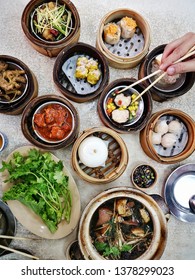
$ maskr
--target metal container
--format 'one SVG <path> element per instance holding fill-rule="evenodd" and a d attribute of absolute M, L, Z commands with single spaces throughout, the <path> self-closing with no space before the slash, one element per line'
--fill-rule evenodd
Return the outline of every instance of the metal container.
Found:
<path fill-rule="evenodd" d="M 0 132 L 0 152 L 1 152 L 5 149 L 8 144 L 8 139 L 6 135 L 4 133 Z"/>

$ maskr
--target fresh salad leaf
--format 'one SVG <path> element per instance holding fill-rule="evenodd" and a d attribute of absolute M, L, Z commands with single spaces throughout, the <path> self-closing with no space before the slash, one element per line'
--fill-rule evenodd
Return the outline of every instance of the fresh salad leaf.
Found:
<path fill-rule="evenodd" d="M 70 222 L 72 203 L 71 193 L 68 185 L 69 183 L 69 178 L 64 174 L 62 161 L 55 162 L 52 158 L 52 155 L 48 152 L 42 153 L 36 149 L 30 149 L 27 156 L 22 156 L 19 152 L 15 152 L 12 159 L 8 162 L 3 161 L 0 172 L 7 170 L 9 175 L 5 182 L 11 182 L 13 186 L 8 191 L 4 192 L 2 199 L 5 201 L 12 200 L 17 200 L 33 210 L 38 215 L 39 215 L 52 233 L 56 231 L 59 223 L 64 219 L 68 222 Z"/>

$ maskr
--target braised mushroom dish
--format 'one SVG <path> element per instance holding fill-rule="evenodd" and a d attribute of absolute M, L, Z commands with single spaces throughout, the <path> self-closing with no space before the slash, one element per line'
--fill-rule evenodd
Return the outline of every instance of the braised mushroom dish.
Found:
<path fill-rule="evenodd" d="M 134 199 L 123 197 L 115 199 L 112 199 L 101 205 L 95 212 L 93 216 L 90 228 L 92 241 L 97 251 L 101 255 L 106 259 L 135 259 L 141 256 L 149 247 L 151 243 L 153 236 L 153 223 L 149 213 L 145 206 L 141 203 Z"/>

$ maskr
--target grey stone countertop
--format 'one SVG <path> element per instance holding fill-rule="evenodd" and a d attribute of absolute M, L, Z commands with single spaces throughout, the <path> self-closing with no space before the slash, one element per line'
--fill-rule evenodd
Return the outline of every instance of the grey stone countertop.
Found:
<path fill-rule="evenodd" d="M 195 19 L 194 15 L 195 5 L 195 0 L 166 0 L 162 1 L 148 0 L 131 1 L 129 0 L 101 0 L 97 1 L 89 0 L 71 0 L 78 10 L 81 21 L 81 33 L 79 41 L 95 46 L 98 27 L 101 19 L 108 12 L 118 8 L 128 8 L 136 11 L 143 15 L 148 21 L 151 28 L 151 50 L 159 45 L 167 43 L 181 36 L 190 31 L 195 31 Z M 28 65 L 37 78 L 39 87 L 38 94 L 39 96 L 50 93 L 60 95 L 53 81 L 52 75 L 55 58 L 49 58 L 39 53 L 31 47 L 24 34 L 21 27 L 21 17 L 23 10 L 29 0 L 7 1 L 0 0 L 1 11 L 0 18 L 0 54 L 4 54 L 13 56 L 21 60 Z M 157 163 L 148 157 L 141 148 L 139 140 L 139 132 L 121 135 L 127 146 L 129 154 L 129 162 L 126 171 L 114 182 L 104 185 L 93 185 L 82 180 L 78 176 L 73 170 L 70 163 L 70 159 L 72 146 L 52 152 L 63 161 L 65 165 L 70 171 L 75 180 L 79 190 L 81 198 L 82 210 L 85 206 L 95 195 L 108 188 L 116 186 L 131 186 L 130 175 L 134 167 L 138 164 L 144 162 L 149 163 L 157 168 L 158 178 L 156 185 L 150 190 L 146 190 L 147 194 L 154 193 L 161 194 L 166 180 L 169 174 L 177 167 L 187 163 L 195 163 L 195 153 L 182 162 L 170 165 Z M 166 247 L 161 259 L 168 260 L 195 259 L 195 224 L 182 222 L 171 215 L 168 224 L 168 238 Z M 48 240 L 44 239 L 38 242 L 20 241 L 12 241 L 11 246 L 28 250 L 41 259 L 65 259 L 65 250 L 69 243 L 76 238 L 77 228 L 68 236 L 58 240 Z M 18 147 L 30 144 L 21 131 L 21 115 L 12 116 L 10 115 L 0 114 L 0 130 L 6 134 L 9 140 L 8 146 L 0 155 L 0 161 L 4 160 L 12 151 Z M 153 101 L 153 112 L 169 108 L 180 109 L 195 119 L 195 85 L 186 94 L 175 99 L 161 103 Z M 97 99 L 92 101 L 80 104 L 73 102 L 72 103 L 78 111 L 81 123 L 80 126 L 80 132 L 88 128 L 102 125 L 96 110 L 97 103 Z M 137 78 L 138 72 L 138 67 L 127 70 L 118 70 L 110 67 L 110 81 L 120 78 L 127 77 L 132 77 Z M 17 227 L 16 234 L 19 236 L 34 236 L 17 221 Z M 2 195 L 1 182 L 0 184 L 0 198 Z"/>

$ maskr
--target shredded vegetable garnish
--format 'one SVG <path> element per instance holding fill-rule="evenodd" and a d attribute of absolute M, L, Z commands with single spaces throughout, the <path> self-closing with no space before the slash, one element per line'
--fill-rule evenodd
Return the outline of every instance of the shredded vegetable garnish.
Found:
<path fill-rule="evenodd" d="M 49 41 L 57 41 L 65 37 L 67 37 L 72 29 L 71 23 L 72 17 L 72 12 L 66 9 L 65 5 L 60 5 L 56 3 L 52 2 L 48 3 L 44 4 L 36 8 L 32 16 L 33 26 L 34 30 L 36 34 L 42 36 L 44 40 L 45 39 Z"/>

